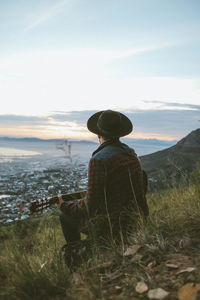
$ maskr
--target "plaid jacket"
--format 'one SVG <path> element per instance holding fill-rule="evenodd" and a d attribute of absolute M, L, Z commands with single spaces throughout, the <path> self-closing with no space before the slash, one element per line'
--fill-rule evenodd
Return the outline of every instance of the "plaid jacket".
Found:
<path fill-rule="evenodd" d="M 113 141 L 104 142 L 92 155 L 92 157 L 89 163 L 88 174 L 88 186 L 86 203 L 91 214 L 100 214 L 108 212 L 112 215 L 118 214 L 124 208 L 135 207 L 135 209 L 139 209 L 146 217 L 149 212 L 145 196 L 145 192 L 143 178 L 143 174 L 140 162 L 134 150 L 119 141 Z M 77 215 L 85 206 L 85 201 L 81 200 L 72 204 L 64 203 L 61 206 L 61 210 L 66 213 Z"/>

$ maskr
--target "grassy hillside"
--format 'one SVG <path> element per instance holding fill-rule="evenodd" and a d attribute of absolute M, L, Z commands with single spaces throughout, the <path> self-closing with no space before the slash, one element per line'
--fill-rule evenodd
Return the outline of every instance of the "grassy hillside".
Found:
<path fill-rule="evenodd" d="M 130 233 L 129 240 L 126 244 L 122 240 L 118 247 L 112 240 L 103 242 L 98 248 L 94 245 L 90 257 L 81 264 L 75 272 L 70 273 L 59 254 L 59 249 L 65 243 L 61 232 L 58 217 L 46 214 L 39 218 L 34 218 L 7 226 L 1 226 L 0 236 L 2 241 L 0 247 L 0 280 L 2 284 L 0 295 L 1 299 L 28 299 L 136 299 L 150 299 L 153 289 L 162 288 L 169 294 L 162 299 L 191 299 L 199 299 L 198 293 L 200 280 L 200 166 L 191 177 L 189 185 L 148 195 L 148 201 L 150 208 L 150 216 L 146 223 L 138 222 L 136 230 Z M 189 298 L 185 297 L 189 294 Z"/>
<path fill-rule="evenodd" d="M 173 186 L 176 183 L 186 179 L 186 175 L 193 171 L 197 162 L 200 161 L 200 127 L 190 133 L 179 141 L 173 146 L 165 149 L 161 151 L 156 152 L 146 155 L 140 157 L 142 164 L 143 168 L 147 173 L 150 179 L 150 189 L 153 190 L 160 188 L 164 189 L 167 187 Z"/>

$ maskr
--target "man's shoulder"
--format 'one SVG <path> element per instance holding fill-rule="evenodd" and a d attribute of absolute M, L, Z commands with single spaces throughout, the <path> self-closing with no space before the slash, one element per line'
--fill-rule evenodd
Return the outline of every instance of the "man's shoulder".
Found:
<path fill-rule="evenodd" d="M 110 144 L 103 148 L 92 156 L 92 159 L 99 160 L 107 160 L 115 156 L 117 156 L 123 154 L 125 155 L 129 153 L 130 155 L 130 153 L 136 156 L 137 156 L 133 148 L 130 148 L 128 145 L 121 143 L 119 147 L 119 145 Z"/>

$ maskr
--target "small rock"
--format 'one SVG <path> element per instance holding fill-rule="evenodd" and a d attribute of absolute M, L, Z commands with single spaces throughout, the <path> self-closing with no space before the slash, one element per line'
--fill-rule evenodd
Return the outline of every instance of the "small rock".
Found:
<path fill-rule="evenodd" d="M 181 300 L 196 300 L 197 298 L 197 294 L 199 290 L 200 292 L 200 284 L 191 283 L 187 283 L 187 284 L 181 287 L 178 292 L 178 299 Z"/>
<path fill-rule="evenodd" d="M 138 254 L 134 255 L 131 259 L 131 262 L 134 262 L 142 260 L 142 259 L 144 256 L 145 255 Z"/>
<path fill-rule="evenodd" d="M 40 273 L 41 271 L 47 263 L 47 261 L 43 263 L 40 265 L 40 268 L 38 272 Z"/>
<path fill-rule="evenodd" d="M 122 290 L 122 287 L 120 286 L 115 286 L 115 289 L 118 291 Z"/>
<path fill-rule="evenodd" d="M 137 245 L 133 245 L 128 248 L 124 253 L 124 256 L 130 256 L 135 254 L 141 247 L 142 246 L 135 244 Z"/>
<path fill-rule="evenodd" d="M 168 263 L 167 262 L 166 267 L 173 269 L 177 269 L 178 267 L 178 265 Z"/>
<path fill-rule="evenodd" d="M 178 275 L 182 273 L 189 272 L 191 272 L 195 270 L 197 268 L 193 267 L 188 267 L 188 268 L 181 270 L 180 271 L 176 273 Z"/>
<path fill-rule="evenodd" d="M 156 267 L 156 261 L 155 260 L 153 261 L 149 263 L 148 263 L 147 267 L 150 268 L 154 267 L 155 265 Z"/>
<path fill-rule="evenodd" d="M 147 291 L 148 289 L 148 287 L 146 283 L 142 281 L 141 281 L 137 283 L 136 288 L 137 289 L 135 289 L 137 293 L 141 294 Z"/>
<path fill-rule="evenodd" d="M 72 281 L 75 285 L 79 285 L 82 281 L 81 275 L 78 273 L 74 272 L 72 275 Z"/>
<path fill-rule="evenodd" d="M 161 300 L 168 296 L 169 294 L 169 293 L 165 291 L 165 290 L 161 288 L 159 288 L 155 289 L 149 290 L 148 294 L 148 298 L 151 299 L 161 299 Z"/>

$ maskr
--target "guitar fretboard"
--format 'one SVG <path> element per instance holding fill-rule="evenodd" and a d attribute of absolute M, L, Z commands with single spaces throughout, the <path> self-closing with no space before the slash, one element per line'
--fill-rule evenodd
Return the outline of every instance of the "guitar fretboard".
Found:
<path fill-rule="evenodd" d="M 40 200 L 37 200 L 31 203 L 29 209 L 31 214 L 35 213 L 36 212 L 40 212 L 50 207 L 51 205 L 59 202 L 58 196 L 55 196 L 53 197 Z M 67 194 L 62 195 L 62 199 L 65 201 L 68 201 L 73 202 L 77 200 L 82 199 L 86 196 L 86 191 L 80 191 L 78 192 Z"/>

